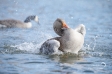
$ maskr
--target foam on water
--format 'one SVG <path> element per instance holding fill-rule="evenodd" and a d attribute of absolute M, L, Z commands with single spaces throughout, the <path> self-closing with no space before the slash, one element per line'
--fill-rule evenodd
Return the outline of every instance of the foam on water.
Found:
<path fill-rule="evenodd" d="M 38 51 L 40 46 L 41 46 L 42 43 L 38 44 L 30 43 L 24 42 L 24 43 L 16 45 L 12 45 L 10 46 L 17 49 L 15 50 L 27 51 L 25 52 L 32 53 L 38 53 L 40 51 Z"/>
<path fill-rule="evenodd" d="M 28 53 L 39 53 L 39 50 L 41 46 L 44 41 L 43 42 L 36 44 L 38 43 L 29 42 L 31 43 L 26 42 L 16 45 L 11 45 L 10 47 L 14 49 L 16 51 L 20 50 L 21 51 L 26 51 Z M 89 47 L 90 45 L 86 46 L 83 46 L 81 50 L 79 51 L 79 55 L 84 55 L 90 52 L 91 50 L 92 52 L 94 48 Z M 58 52 L 54 54 L 62 54 L 62 52 L 58 51 Z M 95 47 L 94 45 L 93 47 Z M 70 53 L 69 52 L 69 54 L 70 54 Z"/>
<path fill-rule="evenodd" d="M 39 43 L 40 44 L 33 43 L 29 42 L 31 43 L 25 42 L 24 43 L 16 45 L 11 45 L 10 47 L 15 49 L 16 51 L 20 50 L 21 51 L 26 51 L 28 53 L 39 53 L 39 50 L 43 42 Z M 58 54 L 62 54 L 62 52 L 60 51 L 57 52 L 52 55 Z"/>

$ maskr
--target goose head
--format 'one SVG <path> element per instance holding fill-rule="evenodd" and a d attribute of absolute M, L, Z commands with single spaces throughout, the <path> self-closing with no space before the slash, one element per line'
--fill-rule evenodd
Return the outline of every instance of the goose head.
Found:
<path fill-rule="evenodd" d="M 65 22 L 65 21 L 59 18 L 57 18 L 53 24 L 53 26 L 55 33 L 59 35 L 60 36 L 64 35 L 63 34 L 63 28 L 69 28 Z"/>
<path fill-rule="evenodd" d="M 32 16 L 28 16 L 25 20 L 24 22 L 27 23 L 31 22 L 31 20 L 33 20 L 39 24 L 39 19 L 37 15 L 30 15 Z"/>

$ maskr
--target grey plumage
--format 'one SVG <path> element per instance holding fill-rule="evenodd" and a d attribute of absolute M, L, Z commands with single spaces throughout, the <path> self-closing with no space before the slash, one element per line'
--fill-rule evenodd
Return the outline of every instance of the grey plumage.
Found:
<path fill-rule="evenodd" d="M 56 39 L 58 38 L 51 38 L 53 39 L 49 39 L 43 43 L 40 49 L 40 53 L 47 54 L 45 55 L 53 54 L 57 52 L 58 52 L 58 50 L 60 46 L 60 44 L 58 40 Z"/>
<path fill-rule="evenodd" d="M 61 24 L 66 24 L 64 20 L 60 19 L 62 18 L 57 18 L 53 24 L 53 26 L 55 33 L 59 35 L 60 36 L 64 35 L 63 34 L 63 28 L 62 30 L 63 25 Z M 58 24 L 58 25 L 57 26 L 57 24 Z M 66 25 L 66 26 L 67 26 L 68 25 Z"/>
<path fill-rule="evenodd" d="M 10 19 L 0 20 L 0 25 L 4 27 L 4 26 L 7 27 L 12 27 L 25 28 L 31 28 L 32 26 L 31 21 L 34 20 L 35 22 L 39 22 L 38 17 L 39 16 L 33 15 L 32 16 L 28 16 L 25 20 L 24 22 L 18 20 L 12 19 Z"/>
<path fill-rule="evenodd" d="M 24 21 L 25 23 L 30 22 L 32 21 L 30 20 L 34 20 L 36 16 L 32 15 L 33 16 L 28 16 Z"/>
<path fill-rule="evenodd" d="M 6 19 L 8 20 L 0 20 L 0 24 L 3 25 L 7 26 L 8 27 L 16 27 L 17 24 L 20 23 L 18 24 L 23 25 L 23 22 L 22 22 L 18 20 L 10 19 Z"/>

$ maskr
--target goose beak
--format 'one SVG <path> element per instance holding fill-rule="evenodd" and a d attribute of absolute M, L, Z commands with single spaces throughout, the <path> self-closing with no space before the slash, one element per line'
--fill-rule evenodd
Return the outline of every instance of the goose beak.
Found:
<path fill-rule="evenodd" d="M 70 28 L 65 24 L 67 23 L 63 22 L 62 28 Z"/>
<path fill-rule="evenodd" d="M 37 23 L 40 25 L 40 24 L 39 20 Z"/>
<path fill-rule="evenodd" d="M 39 18 L 37 18 L 36 21 L 40 26 Z"/>

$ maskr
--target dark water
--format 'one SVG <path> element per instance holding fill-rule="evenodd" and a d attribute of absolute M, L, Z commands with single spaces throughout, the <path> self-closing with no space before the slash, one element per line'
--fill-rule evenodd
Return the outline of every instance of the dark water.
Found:
<path fill-rule="evenodd" d="M 32 15 L 38 15 L 39 17 L 40 23 L 41 25 L 36 24 L 38 23 L 32 22 L 34 26 L 30 29 L 22 29 L 16 28 L 0 29 L 0 74 L 112 74 L 112 0 L 48 0 L 50 1 L 42 0 L 29 0 L 25 1 L 21 0 L 0 0 L 0 19 L 5 19 L 10 18 L 17 19 L 23 21 L 27 16 Z M 52 25 L 56 18 L 57 18 L 59 17 L 65 20 L 68 25 L 72 28 L 74 28 L 79 24 L 84 24 L 86 27 L 87 32 L 83 49 L 80 51 L 78 56 L 71 54 L 48 56 L 38 54 L 38 50 L 41 44 L 46 40 L 53 37 L 57 36 L 54 32 L 52 28 Z"/>

